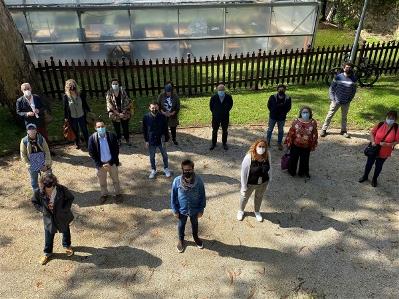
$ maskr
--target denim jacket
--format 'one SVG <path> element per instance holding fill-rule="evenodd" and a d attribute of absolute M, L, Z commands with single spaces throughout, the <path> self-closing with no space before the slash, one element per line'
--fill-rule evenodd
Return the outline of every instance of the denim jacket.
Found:
<path fill-rule="evenodd" d="M 172 186 L 171 199 L 171 208 L 174 213 L 179 213 L 184 215 L 193 216 L 197 215 L 199 213 L 203 213 L 206 203 L 205 188 L 202 180 L 197 174 L 195 177 L 195 182 L 193 187 L 189 189 L 185 190 L 181 185 L 181 175 L 174 179 Z"/>

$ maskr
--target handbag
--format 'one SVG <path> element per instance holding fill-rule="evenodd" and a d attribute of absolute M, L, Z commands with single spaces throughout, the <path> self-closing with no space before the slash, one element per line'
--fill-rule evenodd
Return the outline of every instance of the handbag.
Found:
<path fill-rule="evenodd" d="M 377 157 L 379 153 L 381 146 L 380 144 L 372 145 L 372 142 L 370 142 L 364 150 L 364 154 L 368 157 Z M 385 135 L 380 142 L 384 142 L 385 138 L 387 137 L 391 130 L 392 130 L 393 126 L 392 126 Z"/>
<path fill-rule="evenodd" d="M 281 169 L 284 170 L 288 169 L 290 157 L 290 153 L 288 152 L 284 154 L 281 158 Z"/>
<path fill-rule="evenodd" d="M 64 138 L 68 141 L 74 141 L 76 138 L 76 136 L 69 122 L 69 121 L 66 120 L 64 123 L 63 128 L 63 132 Z"/>

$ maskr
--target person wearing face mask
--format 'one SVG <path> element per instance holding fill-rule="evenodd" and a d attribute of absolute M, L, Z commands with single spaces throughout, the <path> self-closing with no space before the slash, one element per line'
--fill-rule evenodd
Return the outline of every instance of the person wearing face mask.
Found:
<path fill-rule="evenodd" d="M 74 254 L 71 244 L 70 224 L 74 218 L 71 208 L 74 198 L 73 194 L 64 186 L 58 183 L 57 177 L 50 173 L 47 173 L 40 178 L 40 189 L 36 190 L 31 200 L 35 208 L 42 213 L 43 217 L 45 236 L 44 256 L 41 258 L 40 262 L 43 266 L 48 262 L 53 252 L 53 243 L 55 234 L 58 232 L 62 233 L 62 245 L 68 257 Z"/>
<path fill-rule="evenodd" d="M 129 135 L 129 123 L 131 116 L 132 103 L 127 94 L 125 90 L 119 83 L 119 79 L 112 79 L 111 88 L 107 91 L 106 98 L 106 103 L 108 114 L 113 124 L 118 140 L 119 144 L 121 144 L 121 127 L 122 125 L 123 135 L 128 146 L 131 146 Z"/>
<path fill-rule="evenodd" d="M 179 239 L 177 245 L 177 249 L 180 254 L 185 251 L 185 243 L 184 239 L 185 233 L 185 226 L 188 218 L 189 218 L 192 226 L 192 232 L 193 238 L 198 248 L 203 249 L 203 241 L 198 236 L 198 219 L 202 217 L 206 206 L 206 199 L 204 183 L 201 177 L 194 173 L 194 163 L 190 160 L 184 160 L 181 164 L 182 174 L 176 177 L 172 183 L 171 200 L 171 208 L 174 215 L 179 221 L 178 224 L 178 235 Z"/>
<path fill-rule="evenodd" d="M 29 83 L 23 83 L 21 86 L 21 90 L 23 94 L 20 98 L 17 99 L 16 106 L 16 112 L 19 117 L 23 119 L 25 127 L 29 124 L 35 124 L 38 132 L 45 138 L 48 144 L 48 133 L 45 125 L 44 116 L 44 112 L 46 109 L 41 98 L 37 95 L 32 93 L 32 89 Z"/>
<path fill-rule="evenodd" d="M 173 92 L 173 86 L 171 82 L 168 82 L 165 86 L 164 91 L 158 97 L 158 103 L 160 108 L 160 112 L 167 117 L 168 123 L 172 137 L 172 141 L 175 145 L 179 145 L 176 139 L 176 129 L 179 123 L 178 116 L 180 109 L 180 101 L 176 93 Z"/>
<path fill-rule="evenodd" d="M 101 193 L 100 202 L 101 204 L 105 203 L 109 196 L 107 185 L 107 173 L 109 173 L 113 183 L 115 194 L 115 203 L 121 203 L 123 199 L 121 193 L 119 180 L 118 167 L 120 165 L 119 160 L 119 147 L 116 135 L 107 131 L 103 121 L 98 120 L 95 124 L 95 130 L 97 131 L 90 136 L 88 144 L 88 151 L 96 166 L 96 173 L 100 185 Z"/>
<path fill-rule="evenodd" d="M 213 150 L 216 147 L 218 130 L 221 125 L 222 128 L 222 142 L 224 150 L 228 150 L 227 142 L 229 119 L 229 113 L 233 106 L 233 100 L 231 95 L 225 93 L 225 86 L 221 83 L 217 88 L 217 93 L 211 97 L 210 102 L 210 110 L 212 113 L 212 144 L 209 150 Z"/>
<path fill-rule="evenodd" d="M 169 141 L 169 134 L 167 120 L 163 114 L 159 112 L 159 105 L 157 101 L 155 101 L 150 104 L 149 109 L 151 111 L 144 115 L 142 123 L 143 127 L 142 129 L 145 141 L 145 145 L 149 152 L 150 161 L 151 167 L 151 171 L 149 177 L 150 179 L 154 179 L 157 172 L 156 167 L 155 155 L 158 147 L 163 159 L 164 169 L 164 173 L 166 177 L 172 176 L 168 167 L 168 156 L 165 144 Z"/>
<path fill-rule="evenodd" d="M 35 124 L 29 124 L 26 126 L 27 132 L 27 136 L 21 139 L 20 146 L 20 153 L 21 159 L 25 164 L 28 169 L 30 176 L 31 180 L 31 184 L 33 191 L 39 190 L 38 180 L 39 174 L 46 172 L 51 170 L 52 161 L 50 151 L 47 143 L 45 139 L 41 134 L 37 132 L 37 128 Z"/>
<path fill-rule="evenodd" d="M 76 136 L 76 140 L 75 141 L 77 149 L 81 148 L 80 141 L 80 130 L 83 134 L 83 136 L 87 146 L 89 135 L 87 127 L 86 116 L 90 109 L 86 100 L 86 96 L 84 92 L 80 92 L 80 90 L 75 80 L 70 79 L 65 82 L 65 94 L 63 95 L 64 113 L 64 119 L 69 122 Z"/>
<path fill-rule="evenodd" d="M 297 171 L 298 159 L 299 163 L 298 175 L 310 178 L 309 169 L 309 164 L 310 152 L 316 149 L 318 141 L 317 123 L 312 116 L 312 111 L 310 107 L 305 106 L 300 109 L 299 117 L 294 120 L 285 139 L 285 143 L 290 152 L 290 156 L 288 168 L 288 173 L 295 177 Z"/>
<path fill-rule="evenodd" d="M 240 207 L 237 213 L 237 218 L 239 221 L 243 221 L 245 207 L 252 193 L 255 192 L 254 203 L 254 213 L 257 221 L 262 222 L 263 218 L 260 212 L 261 205 L 264 194 L 271 179 L 271 157 L 268 148 L 268 143 L 262 139 L 258 139 L 250 147 L 248 152 L 244 158 L 241 167 L 241 174 Z"/>
<path fill-rule="evenodd" d="M 284 132 L 284 127 L 287 113 L 291 110 L 291 99 L 286 93 L 286 86 L 283 84 L 279 84 L 277 88 L 277 94 L 271 95 L 268 101 L 268 108 L 270 112 L 269 117 L 268 129 L 267 130 L 266 139 L 269 145 L 271 140 L 272 133 L 276 123 L 278 127 L 278 149 L 281 150 L 283 149 L 282 143 Z"/>
<path fill-rule="evenodd" d="M 370 139 L 373 146 L 378 146 L 379 148 L 378 154 L 375 156 L 368 156 L 363 176 L 359 180 L 360 183 L 366 181 L 374 164 L 375 166 L 374 174 L 371 183 L 372 187 L 377 187 L 377 180 L 382 170 L 384 163 L 388 157 L 390 157 L 394 148 L 399 142 L 399 135 L 398 124 L 396 123 L 397 117 L 397 111 L 389 111 L 386 116 L 385 122 L 381 122 L 373 127 L 370 133 Z"/>
<path fill-rule="evenodd" d="M 329 96 L 331 103 L 326 118 L 322 127 L 321 137 L 325 137 L 327 134 L 327 130 L 333 117 L 340 107 L 341 109 L 341 134 L 346 138 L 350 138 L 350 136 L 347 132 L 347 117 L 349 109 L 350 104 L 354 97 L 356 92 L 356 79 L 353 73 L 353 65 L 350 63 L 345 63 L 343 67 L 343 73 L 338 74 L 333 81 L 329 89 Z"/>

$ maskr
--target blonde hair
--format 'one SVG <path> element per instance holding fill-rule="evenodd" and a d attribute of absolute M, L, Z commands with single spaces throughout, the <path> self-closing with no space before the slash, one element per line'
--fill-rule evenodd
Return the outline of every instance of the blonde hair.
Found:
<path fill-rule="evenodd" d="M 73 79 L 68 79 L 65 83 L 65 93 L 70 99 L 71 97 L 71 92 L 70 94 L 71 89 L 70 91 L 71 86 L 76 86 L 76 94 L 78 95 L 80 93 L 80 89 L 78 85 L 77 86 L 77 82 Z"/>
<path fill-rule="evenodd" d="M 264 160 L 267 160 L 268 158 L 268 144 L 266 140 L 262 139 L 257 139 L 250 147 L 248 152 L 251 156 L 251 157 L 252 160 L 256 160 L 256 157 L 259 156 L 256 151 L 256 147 L 257 147 L 259 143 L 264 143 L 266 148 L 266 149 L 265 153 L 261 155 Z"/>

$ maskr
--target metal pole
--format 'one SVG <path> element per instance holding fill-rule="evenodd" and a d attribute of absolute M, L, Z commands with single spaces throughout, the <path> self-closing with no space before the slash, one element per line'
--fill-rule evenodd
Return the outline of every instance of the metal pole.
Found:
<path fill-rule="evenodd" d="M 360 35 L 362 29 L 366 11 L 367 3 L 368 5 L 368 0 L 365 0 L 364 3 L 360 19 L 357 30 L 356 31 L 355 39 L 353 45 L 350 58 L 350 62 L 353 64 L 356 58 L 356 52 L 357 52 Z"/>

